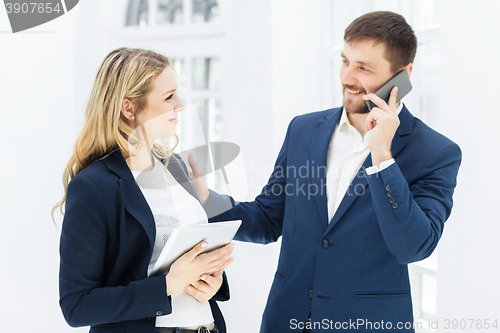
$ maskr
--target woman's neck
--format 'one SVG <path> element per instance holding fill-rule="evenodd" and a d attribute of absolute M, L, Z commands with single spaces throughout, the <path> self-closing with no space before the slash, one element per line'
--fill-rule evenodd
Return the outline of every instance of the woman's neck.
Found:
<path fill-rule="evenodd" d="M 137 155 L 130 155 L 125 159 L 128 166 L 132 171 L 149 171 L 153 169 L 154 165 L 154 160 L 150 150 L 147 145 L 143 144 L 139 150 Z"/>

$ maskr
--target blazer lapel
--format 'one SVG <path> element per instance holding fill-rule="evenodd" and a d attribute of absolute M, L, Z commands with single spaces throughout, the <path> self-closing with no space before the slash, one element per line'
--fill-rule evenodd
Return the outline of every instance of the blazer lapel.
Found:
<path fill-rule="evenodd" d="M 120 151 L 115 151 L 108 156 L 105 161 L 110 170 L 120 177 L 118 183 L 124 202 L 125 208 L 143 227 L 147 235 L 150 242 L 150 249 L 153 251 L 156 233 L 154 218 L 148 204 L 134 178 Z"/>
<path fill-rule="evenodd" d="M 335 214 L 329 224 L 325 233 L 328 233 L 340 219 L 351 205 L 352 205 L 359 196 L 364 194 L 368 185 L 367 182 L 367 178 L 366 169 L 372 166 L 371 154 L 370 153 L 356 174 Z M 399 115 L 400 121 L 400 125 L 397 130 L 391 144 L 391 155 L 396 159 L 397 155 L 406 144 L 406 142 L 402 137 L 411 133 L 413 122 L 413 117 L 404 105 Z"/>
<path fill-rule="evenodd" d="M 403 137 L 411 133 L 413 125 L 414 118 L 404 105 L 399 115 L 400 121 L 400 125 L 397 130 L 393 139 L 391 146 L 391 152 L 393 157 L 395 158 L 399 152 L 406 144 L 406 142 Z"/>
<path fill-rule="evenodd" d="M 325 113 L 316 123 L 314 132 L 312 133 L 311 150 L 311 160 L 316 162 L 318 173 L 317 177 L 311 177 L 311 183 L 316 185 L 318 192 L 314 197 L 321 221 L 325 229 L 328 225 L 328 220 L 326 186 L 326 173 L 327 153 L 328 149 L 334 129 L 340 118 L 343 108 L 338 108 Z"/>

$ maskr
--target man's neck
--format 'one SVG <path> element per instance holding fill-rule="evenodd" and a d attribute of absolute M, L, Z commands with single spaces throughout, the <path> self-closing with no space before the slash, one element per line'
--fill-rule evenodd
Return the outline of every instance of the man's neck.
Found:
<path fill-rule="evenodd" d="M 350 124 L 360 133 L 363 138 L 367 131 L 365 123 L 368 113 L 364 114 L 356 113 L 358 114 L 348 113 L 347 112 L 347 117 L 349 121 Z"/>

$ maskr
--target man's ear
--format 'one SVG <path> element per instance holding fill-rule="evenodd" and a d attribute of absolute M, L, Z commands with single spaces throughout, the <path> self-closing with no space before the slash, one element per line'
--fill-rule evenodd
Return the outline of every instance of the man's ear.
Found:
<path fill-rule="evenodd" d="M 134 121 L 134 112 L 135 104 L 130 100 L 126 98 L 125 97 L 122 101 L 121 106 L 121 112 L 126 119 L 130 121 Z"/>
<path fill-rule="evenodd" d="M 404 67 L 402 68 L 404 69 L 408 72 L 408 76 L 411 76 L 411 73 L 413 68 L 413 64 L 411 63 L 408 64 Z"/>

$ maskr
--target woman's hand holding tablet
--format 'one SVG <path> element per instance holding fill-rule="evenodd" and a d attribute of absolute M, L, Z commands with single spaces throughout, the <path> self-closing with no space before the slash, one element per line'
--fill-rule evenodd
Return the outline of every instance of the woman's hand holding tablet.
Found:
<path fill-rule="evenodd" d="M 197 281 L 185 287 L 186 293 L 193 297 L 200 302 L 205 302 L 212 298 L 217 292 L 220 288 L 223 282 L 223 273 L 226 267 L 233 261 L 233 257 L 229 257 L 224 264 L 211 275 L 209 274 L 205 274 Z"/>
<path fill-rule="evenodd" d="M 230 256 L 235 246 L 231 243 L 226 245 L 218 249 L 208 253 L 202 253 L 208 245 L 206 241 L 202 241 L 174 262 L 170 267 L 169 273 L 166 275 L 167 295 L 171 295 L 192 284 L 196 284 L 202 277 L 210 275 L 214 274 L 216 281 L 209 279 L 215 289 L 215 281 L 216 283 L 220 272 L 220 283 L 222 283 L 222 271 L 231 263 L 233 258 Z M 208 288 L 203 288 L 204 291 L 209 291 Z M 214 293 L 218 290 L 219 285 Z"/>

